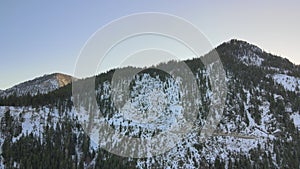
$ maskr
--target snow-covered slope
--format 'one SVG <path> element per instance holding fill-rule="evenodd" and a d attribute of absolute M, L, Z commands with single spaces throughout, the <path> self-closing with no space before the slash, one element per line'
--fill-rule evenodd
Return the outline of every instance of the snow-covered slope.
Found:
<path fill-rule="evenodd" d="M 49 92 L 53 91 L 68 84 L 72 82 L 72 78 L 71 76 L 59 73 L 53 73 L 55 74 L 46 75 L 34 79 L 29 81 L 24 82 L 6 90 L 2 91 L 0 91 L 0 97 L 6 97 L 11 95 L 16 94 L 16 96 L 23 96 L 29 94 L 33 96 L 39 93 L 41 94 L 45 94 Z"/>
<path fill-rule="evenodd" d="M 273 75 L 273 77 L 276 83 L 277 83 L 283 86 L 286 90 L 294 92 L 296 92 L 294 91 L 299 92 L 300 90 L 300 78 L 292 76 L 291 76 L 284 74 L 277 74 Z"/>

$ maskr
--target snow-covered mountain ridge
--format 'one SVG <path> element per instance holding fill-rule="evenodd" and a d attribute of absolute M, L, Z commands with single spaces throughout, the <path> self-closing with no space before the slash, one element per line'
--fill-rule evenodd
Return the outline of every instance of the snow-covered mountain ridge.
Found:
<path fill-rule="evenodd" d="M 246 42 L 233 40 L 223 44 L 216 48 L 224 66 L 228 88 L 226 103 L 221 121 L 218 125 L 216 130 L 212 136 L 200 141 L 198 132 L 190 132 L 177 142 L 176 146 L 163 154 L 139 159 L 117 157 L 97 147 L 100 140 L 102 144 L 118 146 L 120 139 L 117 134 L 147 139 L 185 123 L 181 119 L 183 107 L 190 107 L 195 106 L 194 102 L 183 102 L 182 97 L 190 96 L 177 80 L 170 77 L 161 78 L 162 74 L 153 75 L 146 71 L 133 79 L 130 94 L 130 102 L 125 103 L 123 109 L 117 109 L 113 100 L 110 78 L 114 72 L 99 75 L 96 79 L 96 95 L 99 112 L 90 114 L 95 109 L 88 100 L 80 106 L 80 111 L 76 111 L 71 103 L 74 98 L 63 100 L 51 105 L 40 105 L 35 108 L 28 106 L 9 107 L 9 105 L 0 107 L 0 116 L 3 124 L 7 125 L 6 120 L 10 121 L 7 114 L 8 110 L 13 118 L 13 126 L 22 126 L 21 130 L 9 131 L 14 135 L 11 139 L 12 145 L 19 145 L 22 138 L 31 133 L 37 138 L 48 138 L 46 127 L 62 131 L 56 127 L 63 126 L 65 119 L 71 119 L 75 125 L 70 129 L 74 133 L 75 147 L 67 145 L 65 152 L 76 152 L 76 155 L 65 156 L 64 168 L 76 165 L 85 168 L 299 168 L 300 154 L 300 122 L 299 87 L 300 72 L 298 67 L 287 60 L 265 52 L 257 47 Z M 198 116 L 195 121 L 196 125 L 202 126 L 206 121 L 206 116 L 211 99 L 211 91 L 209 81 L 209 71 L 201 65 L 201 60 L 197 58 L 185 62 L 193 71 L 201 94 L 196 99 L 195 103 L 202 105 L 199 109 Z M 84 148 L 80 148 L 83 141 L 79 136 L 83 131 L 80 126 L 91 136 L 90 144 L 86 150 L 91 152 L 96 151 L 95 155 L 86 155 Z M 115 130 L 114 134 L 99 132 L 100 122 L 106 122 Z M 0 141 L 1 145 L 6 147 L 5 140 L 10 141 L 7 129 L 3 127 Z M 18 156 L 10 155 L 17 167 L 24 162 Z M 127 78 L 114 85 L 119 86 L 126 83 Z M 8 166 L 7 161 L 9 159 L 6 155 L 2 160 L 7 162 L 0 164 Z M 47 141 L 43 140 L 40 147 L 47 147 Z M 169 144 L 165 142 L 158 142 L 157 146 Z M 118 95 L 118 99 L 122 100 L 123 95 Z M 54 96 L 58 100 L 60 95 Z M 51 141 L 56 143 L 55 137 Z M 64 142 L 58 144 L 63 146 Z"/>

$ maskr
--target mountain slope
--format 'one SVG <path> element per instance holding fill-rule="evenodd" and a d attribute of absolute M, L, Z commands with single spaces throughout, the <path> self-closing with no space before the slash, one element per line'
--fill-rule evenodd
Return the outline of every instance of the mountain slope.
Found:
<path fill-rule="evenodd" d="M 52 73 L 54 74 L 46 75 L 42 76 L 29 81 L 24 82 L 20 84 L 13 86 L 13 87 L 3 91 L 0 91 L 0 97 L 7 97 L 15 94 L 17 96 L 23 96 L 28 94 L 32 96 L 39 94 L 45 94 L 55 90 L 68 84 L 72 82 L 72 78 L 71 76 L 59 73 Z"/>
<path fill-rule="evenodd" d="M 14 165 L 18 167 L 26 165 L 35 165 L 42 161 L 58 168 L 71 168 L 75 166 L 82 168 L 300 168 L 300 99 L 299 90 L 300 68 L 285 59 L 265 52 L 256 46 L 243 41 L 232 40 L 219 46 L 215 49 L 219 54 L 225 69 L 228 91 L 224 109 L 222 119 L 213 135 L 201 141 L 201 136 L 199 132 L 190 132 L 177 142 L 176 146 L 163 154 L 137 159 L 120 157 L 97 147 L 99 142 L 113 146 L 118 146 L 119 138 L 116 133 L 126 136 L 148 139 L 162 132 L 183 124 L 180 119 L 183 107 L 188 108 L 200 103 L 198 115 L 195 120 L 195 127 L 200 127 L 207 122 L 206 118 L 212 101 L 211 88 L 209 83 L 210 70 L 202 65 L 200 58 L 185 61 L 195 75 L 198 86 L 192 86 L 192 92 L 197 88 L 202 92 L 196 98 L 196 102 L 184 102 L 182 98 L 188 98 L 187 89 L 182 87 L 178 80 L 154 69 L 143 71 L 132 79 L 123 78 L 114 85 L 111 80 L 115 70 L 96 76 L 96 95 L 98 107 L 93 107 L 89 97 L 81 100 L 80 111 L 76 111 L 72 103 L 76 97 L 71 98 L 71 88 L 67 86 L 42 96 L 34 96 L 29 100 L 38 107 L 34 108 L 20 104 L 15 107 L 0 107 L 0 115 L 2 123 L 0 144 L 2 145 L 4 152 L 2 165 L 9 166 Z M 126 103 L 123 109 L 118 109 L 113 97 L 112 85 L 121 86 L 128 83 L 130 80 L 130 102 Z M 99 131 L 101 122 L 108 124 L 114 129 L 115 133 L 105 134 Z M 147 114 L 151 109 L 159 114 L 152 116 L 147 116 L 150 122 L 139 122 L 136 118 Z M 38 157 L 31 155 L 22 158 L 17 154 L 28 154 L 28 152 L 35 154 L 41 153 Z M 166 66 L 177 68 L 176 62 L 168 62 Z M 25 148 L 33 142 L 38 146 L 29 150 Z M 13 105 L 15 100 L 5 100 L 8 106 Z M 121 68 L 122 72 L 135 70 L 135 68 Z M 158 142 L 157 146 L 162 145 L 167 146 L 168 142 Z M 120 93 L 117 98 L 122 101 L 125 96 Z M 83 95 L 87 95 L 88 91 L 83 88 Z M 39 103 L 41 98 L 45 100 L 43 104 Z M 16 152 L 9 151 L 17 147 Z M 50 103 L 46 98 L 53 98 Z M 8 130 L 14 127 L 19 130 Z M 35 161 L 29 164 L 24 161 Z M 209 53 L 203 57 L 210 57 Z M 49 159 L 47 154 L 51 154 L 51 158 Z M 158 101 L 153 104 L 153 99 Z M 85 138 L 88 133 L 89 139 Z"/>

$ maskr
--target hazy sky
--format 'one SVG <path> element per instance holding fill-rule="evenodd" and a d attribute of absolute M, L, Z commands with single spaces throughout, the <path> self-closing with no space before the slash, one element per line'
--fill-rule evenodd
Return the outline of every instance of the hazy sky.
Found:
<path fill-rule="evenodd" d="M 257 45 L 267 51 L 287 58 L 296 64 L 300 64 L 299 40 L 300 36 L 300 1 L 267 1 L 229 1 L 202 1 L 197 0 L 191 1 L 138 0 L 100 1 L 46 1 L 29 0 L 23 1 L 8 1 L 2 0 L 0 4 L 0 89 L 4 89 L 12 86 L 17 83 L 31 79 L 38 76 L 55 72 L 61 72 L 73 75 L 76 60 L 80 50 L 91 35 L 102 26 L 117 18 L 134 13 L 141 12 L 161 12 L 168 13 L 179 16 L 186 19 L 198 27 L 206 36 L 210 41 L 214 47 L 225 41 L 235 38 L 244 40 Z"/>

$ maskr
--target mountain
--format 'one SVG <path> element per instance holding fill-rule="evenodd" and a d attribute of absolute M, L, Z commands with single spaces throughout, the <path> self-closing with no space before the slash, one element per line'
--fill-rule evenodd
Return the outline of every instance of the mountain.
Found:
<path fill-rule="evenodd" d="M 224 102 L 225 106 L 221 115 L 219 109 L 212 104 L 218 103 L 213 93 L 222 93 L 212 87 L 221 80 L 217 78 L 212 82 L 215 66 L 219 64 L 211 58 L 213 51 L 204 56 L 202 60 L 213 60 L 206 67 L 199 58 L 184 61 L 192 72 L 197 83 L 185 85 L 179 78 L 174 78 L 167 73 L 159 70 L 161 67 L 183 76 L 190 76 L 189 72 L 180 66 L 182 62 L 173 61 L 161 64 L 146 70 L 132 67 L 117 69 L 95 76 L 95 95 L 91 95 L 86 84 L 91 78 L 76 81 L 83 86 L 73 97 L 70 85 L 65 86 L 46 94 L 27 97 L 15 97 L 0 99 L 0 115 L 1 119 L 0 136 L 0 144 L 2 148 L 2 155 L 0 159 L 0 168 L 26 168 L 41 166 L 47 168 L 198 168 L 300 168 L 300 68 L 286 59 L 266 52 L 256 46 L 240 40 L 231 40 L 222 44 L 214 49 L 218 52 L 226 74 L 227 94 Z M 159 139 L 154 145 L 144 144 L 138 144 L 134 141 L 122 140 L 127 137 L 138 138 L 146 140 L 160 136 L 166 131 L 184 131 L 176 129 L 192 129 L 177 139 L 175 144 L 168 140 Z M 212 135 L 204 137 L 200 130 L 210 123 L 211 118 L 221 118 Z M 130 152 L 136 155 L 147 155 L 142 158 L 116 156 Z M 162 150 L 171 145 L 170 149 L 161 154 L 148 150 L 154 147 L 154 150 Z M 114 87 L 125 88 L 128 84 L 130 93 L 122 93 Z M 192 126 L 185 125 L 185 120 L 190 117 L 193 121 Z M 106 124 L 112 128 L 109 132 L 102 126 Z M 140 72 L 132 77 L 125 76 L 133 72 Z M 194 109 L 197 116 L 189 116 Z M 93 104 L 92 98 L 96 98 L 97 106 Z M 99 148 L 99 143 L 107 148 Z M 121 78 L 113 81 L 116 75 Z M 107 149 L 114 150 L 111 154 Z"/>
<path fill-rule="evenodd" d="M 32 80 L 21 83 L 10 88 L 2 91 L 0 91 L 0 97 L 7 97 L 15 94 L 17 96 L 23 96 L 28 94 L 32 96 L 39 94 L 45 94 L 55 90 L 66 85 L 71 83 L 72 79 L 72 77 L 71 76 L 59 73 L 52 73 L 54 74 L 45 75 L 41 77 L 36 78 Z"/>

